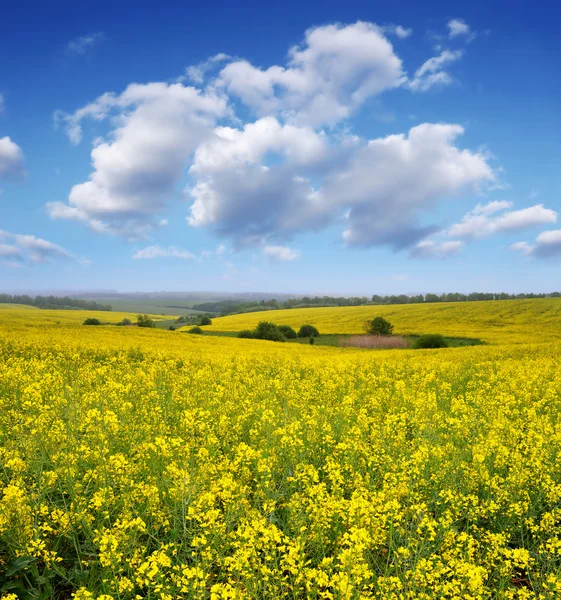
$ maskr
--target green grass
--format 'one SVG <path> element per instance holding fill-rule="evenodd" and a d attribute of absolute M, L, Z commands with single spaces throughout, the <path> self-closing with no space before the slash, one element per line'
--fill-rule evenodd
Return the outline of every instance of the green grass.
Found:
<path fill-rule="evenodd" d="M 352 337 L 351 334 L 325 334 L 315 338 L 314 345 L 323 346 L 329 346 L 336 347 L 340 346 L 340 340 Z M 443 336 L 445 340 L 450 348 L 473 346 L 485 344 L 482 340 L 476 338 L 460 337 L 451 337 Z M 237 337 L 238 332 L 224 331 L 210 331 L 202 327 L 204 334 L 202 335 L 221 337 Z M 286 343 L 309 344 L 309 337 L 286 340 Z M 421 336 L 419 335 L 409 335 L 404 337 L 408 339 L 411 345 Z M 181 333 L 187 333 L 191 326 L 188 326 L 181 329 Z M 160 328 L 168 329 L 167 328 L 171 322 L 163 321 L 159 323 L 167 323 L 169 324 Z"/>

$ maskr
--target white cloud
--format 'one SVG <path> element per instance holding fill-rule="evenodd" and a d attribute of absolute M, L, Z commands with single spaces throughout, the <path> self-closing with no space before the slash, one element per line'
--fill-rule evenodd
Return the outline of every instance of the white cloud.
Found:
<path fill-rule="evenodd" d="M 75 54 L 82 55 L 86 54 L 90 50 L 104 39 L 104 34 L 101 32 L 96 32 L 75 38 L 68 43 L 67 48 L 68 51 Z"/>
<path fill-rule="evenodd" d="M 461 241 L 456 241 L 436 242 L 429 240 L 420 241 L 411 252 L 411 257 L 424 258 L 444 258 L 459 253 L 463 248 L 465 244 Z"/>
<path fill-rule="evenodd" d="M 137 251 L 133 254 L 132 258 L 136 260 L 164 258 L 176 258 L 184 260 L 192 260 L 196 259 L 195 255 L 185 250 L 180 249 L 174 246 L 166 247 L 162 247 L 158 245 L 152 245 Z"/>
<path fill-rule="evenodd" d="M 289 133 L 274 120 L 263 120 L 242 130 L 218 130 L 217 137 L 198 150 L 191 172 L 198 178 L 189 192 L 194 201 L 189 219 L 190 225 L 212 227 L 217 233 L 232 237 L 237 244 L 257 243 L 276 238 L 285 238 L 304 231 L 320 229 L 335 221 L 346 211 L 345 242 L 350 245 L 386 244 L 398 249 L 410 246 L 434 231 L 434 227 L 419 227 L 417 213 L 434 207 L 443 196 L 450 196 L 492 181 L 494 176 L 483 155 L 458 149 L 453 142 L 464 131 L 460 126 L 424 124 L 411 129 L 408 136 L 394 135 L 365 142 L 345 139 L 336 147 L 309 130 L 295 127 Z M 284 155 L 267 165 L 260 162 L 272 149 Z"/>
<path fill-rule="evenodd" d="M 450 237 L 471 238 L 483 238 L 497 233 L 519 231 L 524 229 L 557 221 L 557 213 L 553 210 L 544 208 L 543 204 L 538 204 L 524 209 L 513 211 L 505 210 L 511 207 L 512 203 L 505 201 L 498 201 L 483 205 L 477 205 L 474 210 L 466 214 L 459 223 L 452 225 L 447 232 Z M 498 211 L 502 213 L 497 215 Z"/>
<path fill-rule="evenodd" d="M 400 25 L 396 25 L 393 31 L 393 32 L 398 38 L 403 39 L 410 37 L 413 31 L 412 28 L 405 28 Z"/>
<path fill-rule="evenodd" d="M 510 246 L 510 248 L 524 255 L 539 258 L 550 258 L 558 256 L 561 256 L 561 230 L 552 230 L 542 232 L 538 235 L 534 244 L 530 244 L 526 242 L 518 242 Z"/>
<path fill-rule="evenodd" d="M 232 59 L 228 54 L 220 53 L 196 65 L 193 65 L 187 68 L 184 77 L 179 78 L 179 81 L 190 81 L 196 85 L 200 85 L 204 83 L 205 78 L 211 70 L 215 68 L 220 63 L 228 61 Z"/>
<path fill-rule="evenodd" d="M 447 26 L 449 33 L 449 38 L 453 39 L 454 38 L 464 36 L 468 37 L 472 34 L 470 26 L 462 19 L 455 18 L 448 21 Z"/>
<path fill-rule="evenodd" d="M 246 61 L 240 60 L 230 63 L 221 71 L 217 83 L 252 109 L 260 116 L 279 114 L 297 124 L 316 126 L 327 124 L 332 125 L 348 117 L 369 98 L 403 84 L 406 78 L 402 68 L 402 62 L 394 52 L 391 44 L 384 35 L 383 29 L 374 24 L 360 21 L 351 25 L 328 25 L 310 29 L 306 32 L 304 44 L 290 49 L 288 66 L 272 66 L 264 70 L 256 67 Z"/>
<path fill-rule="evenodd" d="M 449 85 L 453 80 L 449 73 L 445 69 L 446 66 L 460 59 L 463 55 L 462 51 L 453 51 L 446 49 L 441 52 L 438 56 L 430 58 L 416 71 L 413 79 L 409 81 L 408 85 L 414 91 L 419 91 L 424 92 L 436 86 Z"/>
<path fill-rule="evenodd" d="M 23 174 L 24 155 L 20 147 L 12 141 L 10 137 L 6 136 L 0 139 L 0 178 L 16 177 Z"/>
<path fill-rule="evenodd" d="M 105 94 L 96 101 L 69 116 L 61 117 L 68 125 L 71 138 L 78 139 L 81 135 L 81 121 L 88 116 L 101 121 L 113 110 L 117 111 L 116 127 L 111 133 L 110 139 L 98 141 L 91 153 L 94 170 L 89 180 L 72 188 L 67 204 L 60 202 L 49 203 L 48 208 L 51 217 L 83 221 L 96 231 L 120 234 L 132 239 L 140 238 L 161 222 L 158 216 L 182 175 L 191 154 L 212 130 L 217 118 L 228 113 L 225 99 L 201 93 L 196 89 L 178 84 L 152 83 L 144 85 L 132 84 L 121 95 Z"/>
<path fill-rule="evenodd" d="M 296 259 L 300 256 L 300 252 L 285 246 L 274 245 L 272 246 L 265 246 L 263 250 L 264 254 L 271 260 L 276 261 L 292 261 Z"/>
<path fill-rule="evenodd" d="M 43 263 L 55 259 L 62 259 L 69 260 L 83 264 L 87 264 L 91 261 L 76 256 L 66 249 L 59 245 L 33 235 L 25 234 L 16 234 L 0 230 L 0 262 L 8 260 L 12 263 L 8 266 L 14 266 L 14 261 L 21 265 Z"/>

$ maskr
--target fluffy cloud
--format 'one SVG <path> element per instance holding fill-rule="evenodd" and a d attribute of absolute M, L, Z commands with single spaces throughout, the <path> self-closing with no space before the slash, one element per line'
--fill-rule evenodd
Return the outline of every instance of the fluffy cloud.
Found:
<path fill-rule="evenodd" d="M 433 232 L 436 228 L 429 226 L 419 226 L 419 213 L 432 208 L 443 198 L 465 191 L 473 190 L 494 180 L 493 172 L 482 154 L 459 149 L 455 144 L 455 139 L 464 132 L 460 125 L 434 124 L 424 124 L 410 129 L 408 136 L 401 134 L 373 140 L 356 152 L 345 167 L 328 178 L 325 189 L 325 194 L 331 204 L 336 203 L 350 207 L 344 238 L 348 245 L 366 245 L 381 244 L 390 245 L 397 249 L 408 247 Z"/>
<path fill-rule="evenodd" d="M 462 241 L 457 241 L 435 242 L 431 240 L 424 240 L 419 242 L 411 252 L 411 257 L 424 258 L 444 258 L 458 253 L 463 249 L 464 245 Z"/>
<path fill-rule="evenodd" d="M 72 53 L 80 55 L 84 55 L 96 45 L 104 39 L 104 34 L 100 32 L 97 32 L 78 37 L 70 41 L 67 46 L 67 50 Z"/>
<path fill-rule="evenodd" d="M 0 139 L 0 178 L 19 177 L 23 172 L 24 157 L 21 149 L 17 144 L 12 141 L 10 137 L 7 136 Z"/>
<path fill-rule="evenodd" d="M 59 245 L 33 235 L 21 234 L 15 234 L 0 230 L 0 262 L 7 263 L 11 266 L 42 263 L 54 259 L 64 259 L 73 261 L 83 264 L 90 264 L 87 259 L 77 257 L 69 251 Z"/>
<path fill-rule="evenodd" d="M 464 216 L 460 222 L 451 226 L 447 234 L 452 237 L 469 238 L 482 238 L 497 233 L 518 231 L 535 226 L 557 222 L 557 213 L 550 209 L 544 208 L 543 204 L 539 204 L 520 210 L 506 210 L 512 207 L 512 203 L 505 201 L 496 201 L 485 205 L 478 205 L 471 211 Z"/>
<path fill-rule="evenodd" d="M 285 246 L 274 245 L 272 246 L 265 246 L 263 250 L 264 254 L 271 260 L 276 261 L 292 261 L 296 259 L 300 256 L 300 252 Z"/>
<path fill-rule="evenodd" d="M 180 249 L 174 246 L 167 247 L 162 247 L 158 245 L 153 245 L 140 250 L 134 253 L 132 258 L 136 260 L 146 259 L 167 258 L 176 258 L 184 260 L 193 260 L 197 257 L 191 253 L 185 250 Z"/>
<path fill-rule="evenodd" d="M 561 230 L 551 230 L 549 231 L 544 231 L 538 235 L 534 244 L 530 244 L 526 242 L 518 242 L 510 246 L 510 248 L 517 251 L 526 256 L 530 256 L 540 258 L 549 258 L 559 256 L 561 255 Z"/>
<path fill-rule="evenodd" d="M 473 34 L 470 27 L 463 19 L 455 18 L 448 21 L 447 26 L 449 33 L 449 38 L 451 39 L 463 36 L 469 37 Z"/>
<path fill-rule="evenodd" d="M 380 27 L 372 23 L 358 22 L 351 25 L 328 25 L 311 29 L 306 32 L 304 44 L 290 49 L 288 66 L 272 66 L 265 70 L 258 68 L 243 60 L 230 63 L 220 73 L 217 84 L 225 88 L 229 94 L 238 98 L 259 116 L 279 114 L 297 124 L 317 126 L 324 124 L 332 125 L 347 117 L 369 98 L 403 84 L 406 79 L 400 60 Z"/>
<path fill-rule="evenodd" d="M 424 92 L 436 86 L 441 86 L 450 84 L 453 80 L 449 73 L 445 69 L 446 66 L 460 59 L 463 55 L 463 51 L 451 51 L 446 49 L 442 51 L 440 55 L 429 59 L 416 71 L 413 79 L 409 81 L 408 85 L 412 90 Z"/>
<path fill-rule="evenodd" d="M 433 207 L 442 196 L 450 196 L 493 180 L 493 173 L 483 155 L 458 149 L 453 142 L 464 131 L 460 126 L 425 124 L 411 129 L 408 135 L 395 135 L 364 142 L 346 140 L 336 147 L 329 147 L 323 138 L 306 129 L 280 125 L 274 120 L 264 120 L 241 130 L 220 130 L 215 138 L 198 151 L 191 172 L 199 178 L 190 193 L 194 200 L 189 221 L 194 226 L 210 226 L 221 234 L 233 237 L 237 243 L 258 243 L 271 238 L 290 237 L 296 233 L 323 228 L 346 212 L 345 243 L 355 246 L 382 244 L 401 249 L 414 244 L 434 231 L 435 227 L 419 225 L 419 213 Z M 272 151 L 283 154 L 268 166 L 260 162 Z"/>
<path fill-rule="evenodd" d="M 104 139 L 96 139 L 91 155 L 93 170 L 89 180 L 73 186 L 67 201 L 48 204 L 50 217 L 83 222 L 97 232 L 120 234 L 130 239 L 147 238 L 153 228 L 163 225 L 161 214 L 186 171 L 191 178 L 185 194 L 192 201 L 188 221 L 191 226 L 206 227 L 236 244 L 276 248 L 298 234 L 344 221 L 343 239 L 348 246 L 387 245 L 397 250 L 413 247 L 436 230 L 435 226 L 423 224 L 426 214 L 444 198 L 475 189 L 492 181 L 495 176 L 484 155 L 457 147 L 456 139 L 464 132 L 459 125 L 425 123 L 404 133 L 368 141 L 347 133 L 347 128 L 321 130 L 350 118 L 368 99 L 398 87 L 421 92 L 452 81 L 446 69 L 463 54 L 447 50 L 423 63 L 410 80 L 386 35 L 407 38 L 412 31 L 398 25 L 380 27 L 372 23 L 359 22 L 349 25 L 328 25 L 307 30 L 303 43 L 291 49 L 287 63 L 263 69 L 221 53 L 191 68 L 175 83 L 132 84 L 121 94 L 107 93 L 71 114 L 56 112 L 55 123 L 64 127 L 73 144 L 82 141 L 84 120 L 106 121 L 112 129 Z M 257 115 L 255 122 L 242 123 L 232 111 L 242 103 Z M 138 252 L 160 256 L 178 249 L 152 246 Z M 229 61 L 210 82 L 207 75 L 224 61 Z M 204 91 L 183 85 L 186 80 L 201 86 L 207 83 Z"/>
<path fill-rule="evenodd" d="M 117 128 L 113 131 L 109 140 L 98 141 L 91 154 L 94 170 L 89 181 L 73 186 L 67 203 L 55 202 L 47 205 L 51 217 L 83 221 L 96 231 L 120 234 L 133 239 L 145 236 L 147 231 L 159 224 L 158 216 L 182 175 L 191 154 L 212 130 L 216 119 L 228 112 L 225 99 L 201 93 L 196 89 L 178 84 L 153 83 L 144 85 L 131 85 L 120 95 L 105 94 L 93 103 L 68 116 L 58 118 L 66 123 L 71 137 L 78 138 L 81 134 L 81 121 L 88 116 L 102 121 L 113 110 L 117 111 Z"/>

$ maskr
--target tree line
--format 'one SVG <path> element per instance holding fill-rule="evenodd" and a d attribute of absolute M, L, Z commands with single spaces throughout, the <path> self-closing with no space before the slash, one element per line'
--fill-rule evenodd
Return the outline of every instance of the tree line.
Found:
<path fill-rule="evenodd" d="M 540 298 L 561 298 L 561 292 L 556 292 L 545 294 L 523 293 L 519 294 L 474 292 L 469 294 L 456 293 L 405 295 L 379 295 L 375 294 L 370 297 L 362 296 L 343 297 L 321 296 L 311 297 L 307 296 L 280 301 L 275 299 L 256 301 L 223 300 L 194 304 L 193 309 L 210 313 L 220 316 L 243 313 L 295 308 L 324 307 L 358 306 L 363 305 L 387 305 L 444 302 L 458 302 L 504 300 Z"/>
<path fill-rule="evenodd" d="M 28 295 L 20 295 L 0 294 L 0 304 L 19 304 L 32 306 L 44 309 L 80 309 L 85 310 L 108 311 L 112 310 L 112 306 L 102 304 L 92 301 L 68 297 L 42 296 L 38 296 L 32 297 Z"/>

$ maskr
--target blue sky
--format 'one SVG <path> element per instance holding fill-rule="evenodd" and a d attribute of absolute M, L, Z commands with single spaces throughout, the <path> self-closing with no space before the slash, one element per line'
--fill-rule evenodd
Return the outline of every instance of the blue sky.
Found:
<path fill-rule="evenodd" d="M 3 11 L 0 75 L 0 273 L 2 290 L 217 290 L 355 294 L 460 291 L 551 291 L 558 288 L 561 260 L 560 173 L 561 143 L 558 16 L 554 3 L 500 2 L 401 2 L 243 3 L 169 3 L 165 5 L 101 1 L 85 8 L 75 3 L 14 3 Z"/>

